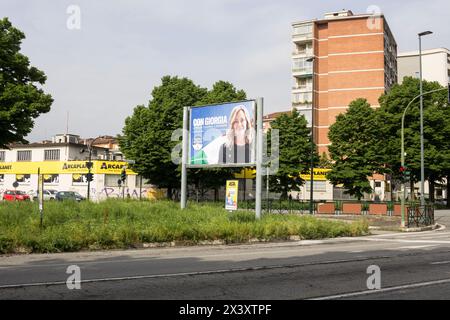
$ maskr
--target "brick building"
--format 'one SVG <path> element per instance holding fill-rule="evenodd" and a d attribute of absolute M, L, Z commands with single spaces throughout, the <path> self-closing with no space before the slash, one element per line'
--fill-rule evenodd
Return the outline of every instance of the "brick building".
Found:
<path fill-rule="evenodd" d="M 366 14 L 362 15 L 355 15 L 350 11 L 341 11 L 326 14 L 323 20 L 312 20 L 293 23 L 293 33 L 292 38 L 294 49 L 292 57 L 293 61 L 293 74 L 292 105 L 304 114 L 310 125 L 314 109 L 314 121 L 313 126 L 315 138 L 319 153 L 327 152 L 330 142 L 328 138 L 329 127 L 334 123 L 337 115 L 346 111 L 350 102 L 358 98 L 366 98 L 373 107 L 379 107 L 378 98 L 392 87 L 397 81 L 397 47 L 396 42 L 383 15 L 378 16 Z M 306 61 L 313 56 L 315 61 Z"/>

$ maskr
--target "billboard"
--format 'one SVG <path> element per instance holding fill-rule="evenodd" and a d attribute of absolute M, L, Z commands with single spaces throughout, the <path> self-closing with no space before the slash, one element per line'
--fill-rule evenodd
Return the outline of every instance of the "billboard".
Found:
<path fill-rule="evenodd" d="M 215 165 L 219 166 L 226 165 L 230 166 L 255 165 L 255 159 L 256 136 L 255 125 L 255 101 L 244 101 L 240 102 L 196 107 L 191 108 L 190 115 L 189 160 L 189 165 Z"/>

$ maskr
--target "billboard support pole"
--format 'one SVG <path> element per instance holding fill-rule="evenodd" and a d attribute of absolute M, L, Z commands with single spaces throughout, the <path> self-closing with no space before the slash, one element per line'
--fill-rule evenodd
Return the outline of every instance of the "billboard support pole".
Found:
<path fill-rule="evenodd" d="M 185 209 L 187 201 L 187 173 L 188 151 L 189 146 L 188 139 L 188 115 L 189 111 L 188 107 L 184 107 L 183 112 L 183 129 L 182 152 L 182 156 L 181 189 L 181 209 Z"/>
<path fill-rule="evenodd" d="M 262 168 L 263 146 L 263 126 L 262 128 L 263 120 L 263 98 L 261 97 L 256 99 L 257 126 L 256 127 L 257 132 L 256 133 L 256 144 L 257 142 L 256 149 L 256 198 L 255 209 L 256 219 L 260 220 L 261 216 L 262 189 Z"/>

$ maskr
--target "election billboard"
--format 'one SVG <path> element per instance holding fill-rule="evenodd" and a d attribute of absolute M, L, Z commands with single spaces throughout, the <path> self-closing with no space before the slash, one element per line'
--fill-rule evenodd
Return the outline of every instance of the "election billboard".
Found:
<path fill-rule="evenodd" d="M 190 124 L 189 128 L 190 132 L 189 143 L 189 165 L 194 166 L 210 165 L 217 166 L 236 166 L 255 165 L 255 159 L 256 136 L 255 125 L 255 101 L 243 101 L 241 102 L 231 103 L 194 107 L 190 111 Z"/>
<path fill-rule="evenodd" d="M 238 204 L 238 185 L 239 181 L 237 180 L 227 180 L 226 185 L 225 209 L 233 211 L 233 210 L 237 210 Z"/>

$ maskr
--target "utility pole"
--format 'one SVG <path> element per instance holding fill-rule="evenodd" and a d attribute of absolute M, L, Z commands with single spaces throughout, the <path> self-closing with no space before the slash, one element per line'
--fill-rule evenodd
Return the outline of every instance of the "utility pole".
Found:
<path fill-rule="evenodd" d="M 423 94 L 422 71 L 422 56 L 421 37 L 423 36 L 432 34 L 432 31 L 426 31 L 418 34 L 419 40 L 419 54 L 420 76 L 420 136 L 421 158 L 421 206 L 423 207 L 425 206 L 424 183 L 424 139 L 423 116 Z"/>
<path fill-rule="evenodd" d="M 315 98 L 314 100 L 315 94 L 314 88 L 315 80 L 315 57 L 311 57 L 305 60 L 308 62 L 312 62 L 312 104 L 311 108 L 312 110 L 311 115 L 312 113 L 311 120 L 311 151 L 310 158 L 311 156 L 310 173 L 310 198 L 309 213 L 312 215 L 314 211 L 313 209 L 314 205 L 313 201 L 314 173 L 314 132 L 315 110 L 314 106 L 315 102 Z"/>

